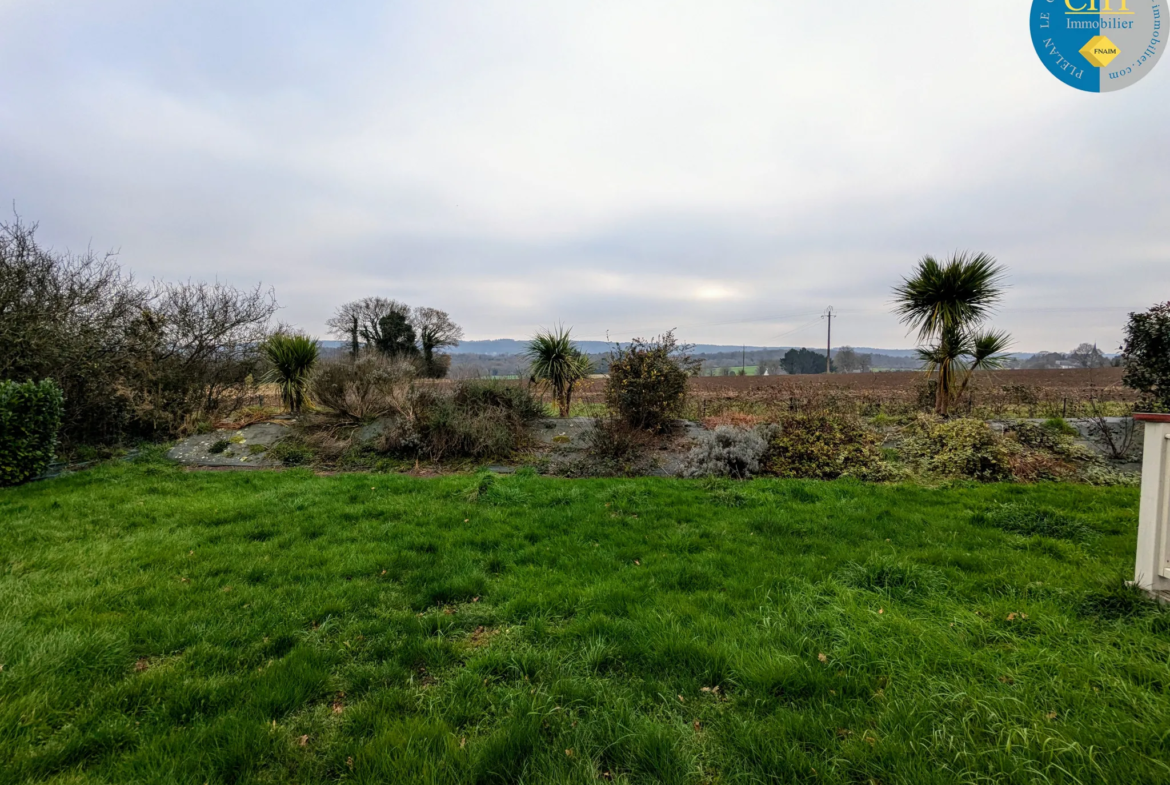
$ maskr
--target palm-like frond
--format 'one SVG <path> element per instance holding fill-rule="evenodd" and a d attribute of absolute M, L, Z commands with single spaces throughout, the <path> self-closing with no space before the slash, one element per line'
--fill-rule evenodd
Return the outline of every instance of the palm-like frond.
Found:
<path fill-rule="evenodd" d="M 293 413 L 299 412 L 305 402 L 310 373 L 317 360 L 319 352 L 317 341 L 301 335 L 289 335 L 278 333 L 273 335 L 262 345 L 262 349 L 271 366 L 265 377 L 267 381 L 274 382 L 278 387 L 283 404 Z"/>
<path fill-rule="evenodd" d="M 561 416 L 568 416 L 573 388 L 577 382 L 586 377 L 592 370 L 592 363 L 573 343 L 570 336 L 571 330 L 558 325 L 555 329 L 537 333 L 529 342 L 525 354 L 530 363 L 530 371 L 533 379 L 552 388 L 553 394 L 557 401 Z"/>
<path fill-rule="evenodd" d="M 987 331 L 966 335 L 964 345 L 964 356 L 971 358 L 964 366 L 965 373 L 957 391 L 954 395 L 955 400 L 960 399 L 966 390 L 975 370 L 990 370 L 1002 367 L 1007 358 L 1004 353 L 1010 345 L 1010 336 L 1005 331 Z"/>
<path fill-rule="evenodd" d="M 1011 340 L 1009 334 L 1003 331 L 988 331 L 970 336 L 970 349 L 969 353 L 972 357 L 972 369 L 992 369 L 1002 367 L 1007 358 L 1005 352 L 1010 346 Z"/>
<path fill-rule="evenodd" d="M 895 310 L 903 323 L 918 331 L 919 342 L 925 342 L 938 337 L 945 329 L 953 328 L 965 331 L 987 319 L 1002 295 L 1003 268 L 991 256 L 981 253 L 972 256 L 965 253 L 957 253 L 943 263 L 928 255 L 920 260 L 913 274 L 905 279 L 894 290 L 896 306 Z"/>
<path fill-rule="evenodd" d="M 895 288 L 895 310 L 902 322 L 918 332 L 918 342 L 925 345 L 917 350 L 928 375 L 935 375 L 937 380 L 936 411 L 945 415 L 951 402 L 962 396 L 975 369 L 1000 367 L 1004 359 L 1002 353 L 1009 341 L 1007 334 L 1000 332 L 979 332 L 978 328 L 987 320 L 1002 296 L 1003 269 L 990 255 L 957 253 L 942 262 L 930 256 L 922 257 L 911 275 Z"/>

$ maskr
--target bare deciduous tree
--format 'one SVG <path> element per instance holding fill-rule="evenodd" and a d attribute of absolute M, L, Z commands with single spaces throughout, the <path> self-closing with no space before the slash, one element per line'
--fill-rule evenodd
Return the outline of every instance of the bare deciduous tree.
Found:
<path fill-rule="evenodd" d="M 436 350 L 448 347 L 458 346 L 464 335 L 462 328 L 453 322 L 447 312 L 429 307 L 417 307 L 412 311 L 411 322 L 417 335 L 421 349 L 424 374 L 429 377 L 438 378 L 445 376 L 450 360 L 445 363 L 435 355 Z"/>
<path fill-rule="evenodd" d="M 393 314 L 398 314 L 408 317 L 410 313 L 410 306 L 393 299 L 378 297 L 367 297 L 341 305 L 332 317 L 326 323 L 332 334 L 344 340 L 351 339 L 356 318 L 358 334 L 367 349 L 372 349 L 383 339 L 381 324 L 383 319 Z"/>
<path fill-rule="evenodd" d="M 1107 360 L 1094 344 L 1082 343 L 1068 354 L 1068 359 L 1080 368 L 1098 368 L 1103 367 L 1108 364 Z"/>

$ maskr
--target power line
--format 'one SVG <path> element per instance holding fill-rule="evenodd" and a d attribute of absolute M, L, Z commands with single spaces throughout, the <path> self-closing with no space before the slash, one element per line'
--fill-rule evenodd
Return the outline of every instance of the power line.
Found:
<path fill-rule="evenodd" d="M 817 323 L 820 319 L 818 318 L 804 324 L 791 330 L 772 336 L 774 338 L 780 338 L 803 330 Z"/>

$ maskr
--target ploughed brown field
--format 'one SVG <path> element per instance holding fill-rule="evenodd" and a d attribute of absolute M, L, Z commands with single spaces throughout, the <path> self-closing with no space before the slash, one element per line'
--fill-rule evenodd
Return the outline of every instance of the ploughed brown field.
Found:
<path fill-rule="evenodd" d="M 737 409 L 762 413 L 775 408 L 799 409 L 822 406 L 869 415 L 880 413 L 897 414 L 926 409 L 932 399 L 924 373 L 915 371 L 869 373 L 725 377 L 696 377 L 690 380 L 689 389 L 694 415 L 702 417 Z M 1125 414 L 1137 397 L 1134 392 L 1121 384 L 1123 369 L 1110 367 L 1095 369 L 990 371 L 977 373 L 957 409 L 980 416 L 1070 417 L 1089 416 L 1095 408 L 1101 414 Z M 591 379 L 575 397 L 582 402 L 602 402 L 605 379 Z"/>
<path fill-rule="evenodd" d="M 924 374 L 915 370 L 877 373 L 719 377 L 695 377 L 689 380 L 689 417 L 699 419 L 731 412 L 742 412 L 766 416 L 783 411 L 824 408 L 870 416 L 881 413 L 898 415 L 930 410 L 933 400 Z M 1138 395 L 1121 384 L 1123 369 L 1110 367 L 1095 369 L 993 371 L 977 373 L 956 411 L 982 417 L 1083 417 L 1095 414 L 1113 416 L 1130 414 Z M 606 379 L 598 376 L 581 383 L 574 395 L 574 404 L 603 404 Z M 274 385 L 262 385 L 256 398 L 248 402 L 280 407 Z M 444 380 L 430 384 L 449 385 L 453 380 Z"/>

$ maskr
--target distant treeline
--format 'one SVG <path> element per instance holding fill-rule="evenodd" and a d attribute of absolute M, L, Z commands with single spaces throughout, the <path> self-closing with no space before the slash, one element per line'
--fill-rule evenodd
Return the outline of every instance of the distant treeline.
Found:
<path fill-rule="evenodd" d="M 821 373 L 825 371 L 823 350 L 809 349 L 748 349 L 747 350 L 698 353 L 692 355 L 702 363 L 701 375 L 723 375 L 738 374 L 746 365 L 747 375 L 775 375 L 789 373 Z M 521 377 L 527 373 L 528 362 L 522 354 L 451 353 L 450 375 L 457 378 L 478 377 Z M 916 370 L 922 366 L 916 357 L 903 357 L 881 354 L 863 354 L 855 352 L 846 346 L 833 351 L 833 372 L 859 372 L 893 370 Z M 595 373 L 604 374 L 608 372 L 610 356 L 609 352 L 588 352 Z"/>
<path fill-rule="evenodd" d="M 749 347 L 739 351 L 697 352 L 692 355 L 702 363 L 701 375 L 737 375 L 746 367 L 746 375 L 779 375 L 789 373 L 824 373 L 824 350 L 813 348 L 792 348 L 763 349 Z M 458 378 L 481 377 L 521 377 L 527 374 L 528 362 L 523 354 L 451 353 L 450 375 Z M 845 346 L 833 349 L 833 373 L 877 372 L 895 370 L 920 370 L 923 362 L 914 356 L 900 356 L 871 352 L 861 352 Z M 1016 356 L 1007 360 L 1005 369 L 1028 369 L 1089 367 L 1116 364 L 1117 359 L 1105 356 L 1087 343 L 1067 353 L 1041 352 L 1031 356 Z M 587 352 L 596 374 L 608 373 L 610 352 Z"/>

